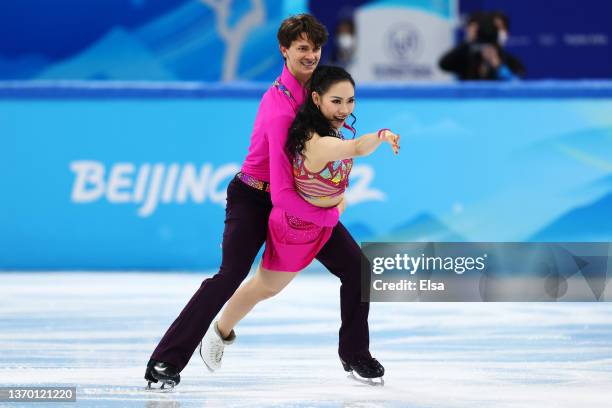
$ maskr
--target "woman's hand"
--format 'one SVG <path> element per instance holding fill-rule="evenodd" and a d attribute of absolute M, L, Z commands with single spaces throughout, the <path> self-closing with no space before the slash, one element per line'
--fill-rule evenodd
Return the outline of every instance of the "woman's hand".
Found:
<path fill-rule="evenodd" d="M 390 130 L 386 129 L 383 132 L 383 139 L 388 142 L 391 146 L 395 155 L 399 153 L 400 145 L 399 146 L 400 135 L 394 133 Z"/>

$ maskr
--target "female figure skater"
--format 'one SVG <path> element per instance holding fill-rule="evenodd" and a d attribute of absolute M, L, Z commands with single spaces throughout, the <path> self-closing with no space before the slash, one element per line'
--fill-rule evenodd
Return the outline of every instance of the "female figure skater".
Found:
<path fill-rule="evenodd" d="M 399 136 L 387 129 L 348 140 L 343 138 L 341 130 L 344 126 L 354 132 L 353 128 L 344 123 L 352 114 L 355 102 L 354 91 L 354 81 L 348 72 L 339 67 L 319 66 L 312 75 L 309 94 L 290 127 L 286 147 L 292 161 L 295 189 L 301 197 L 314 206 L 327 208 L 337 206 L 343 209 L 344 193 L 348 183 L 354 157 L 370 155 L 385 141 L 390 144 L 395 154 L 399 152 Z M 274 206 L 270 214 L 265 251 L 256 275 L 239 288 L 230 299 L 221 317 L 205 335 L 200 351 L 202 357 L 211 372 L 220 367 L 224 346 L 233 342 L 235 338 L 233 328 L 257 303 L 278 293 L 304 268 L 317 256 L 331 236 L 334 228 L 314 224 L 293 215 L 287 210 Z M 350 356 L 339 355 L 345 371 L 353 371 L 363 378 L 380 378 L 384 373 L 384 367 L 365 350 Z"/>

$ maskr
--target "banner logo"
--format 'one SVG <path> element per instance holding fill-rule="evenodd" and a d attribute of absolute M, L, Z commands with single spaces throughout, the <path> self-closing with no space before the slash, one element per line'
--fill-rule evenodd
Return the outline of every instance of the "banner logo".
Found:
<path fill-rule="evenodd" d="M 225 204 L 227 182 L 239 171 L 239 166 L 233 162 L 214 169 L 211 164 L 207 163 L 197 166 L 191 163 L 183 164 L 144 163 L 138 166 L 132 163 L 114 163 L 107 172 L 104 163 L 93 161 L 81 160 L 70 163 L 70 168 L 75 175 L 71 196 L 72 202 L 78 204 L 89 203 L 104 199 L 111 203 L 131 203 L 140 204 L 137 213 L 139 217 L 147 217 L 152 215 L 159 204 L 194 202 L 201 203 L 207 201 L 224 206 Z"/>
<path fill-rule="evenodd" d="M 138 204 L 137 216 L 145 218 L 152 215 L 160 204 L 183 204 L 189 202 L 200 204 L 208 202 L 225 207 L 227 185 L 231 179 L 241 168 L 237 163 L 228 163 L 215 168 L 212 164 L 206 163 L 199 165 L 192 163 L 148 163 L 136 164 L 129 162 L 120 162 L 107 166 L 102 162 L 90 160 L 78 160 L 70 163 L 69 168 L 75 174 L 71 192 L 71 201 L 76 204 L 86 204 L 104 200 L 113 204 Z M 351 187 L 346 192 L 346 199 L 352 206 L 370 201 L 385 201 L 386 195 L 381 191 L 371 186 L 375 173 L 373 167 L 368 165 L 354 166 L 351 176 Z"/>
<path fill-rule="evenodd" d="M 396 59 L 405 60 L 411 59 L 415 60 L 419 58 L 422 52 L 422 37 L 417 29 L 408 23 L 400 23 L 392 26 L 388 31 L 386 36 L 387 40 L 387 49 L 389 54 Z"/>

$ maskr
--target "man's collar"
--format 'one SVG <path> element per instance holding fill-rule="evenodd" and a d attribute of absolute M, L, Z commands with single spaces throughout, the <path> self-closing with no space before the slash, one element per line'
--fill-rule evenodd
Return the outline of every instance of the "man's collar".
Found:
<path fill-rule="evenodd" d="M 306 90 L 293 75 L 289 70 L 285 63 L 281 76 L 281 82 L 289 91 L 296 101 L 299 107 L 304 101 L 305 99 Z"/>

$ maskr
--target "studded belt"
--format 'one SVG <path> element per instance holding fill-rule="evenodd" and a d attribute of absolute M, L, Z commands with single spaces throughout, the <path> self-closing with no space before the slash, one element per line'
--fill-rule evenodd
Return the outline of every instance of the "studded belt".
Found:
<path fill-rule="evenodd" d="M 245 173 L 239 172 L 236 176 L 239 180 L 253 188 L 267 192 L 270 192 L 270 183 L 268 182 L 261 181 Z"/>

